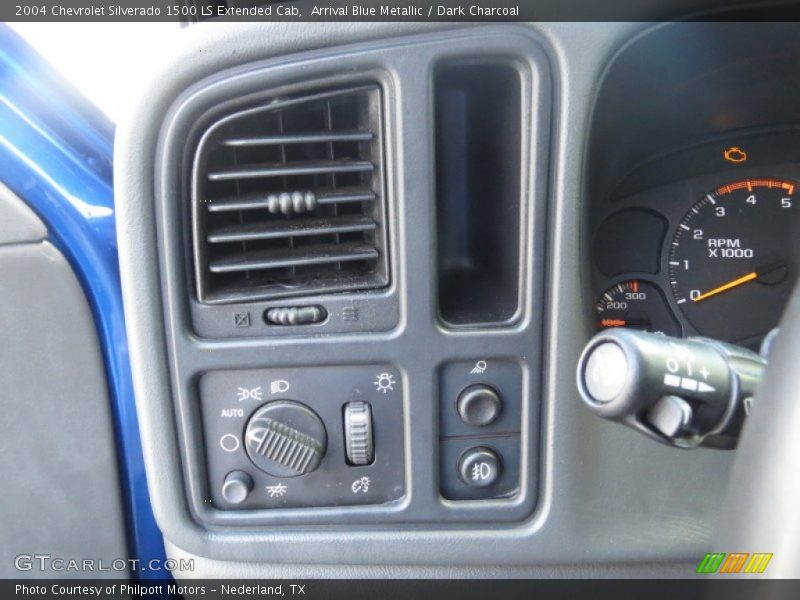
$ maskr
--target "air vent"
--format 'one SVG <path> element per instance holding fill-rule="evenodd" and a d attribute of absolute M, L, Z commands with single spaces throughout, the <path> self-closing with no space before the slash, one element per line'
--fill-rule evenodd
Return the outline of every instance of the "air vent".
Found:
<path fill-rule="evenodd" d="M 385 287 L 389 283 L 383 175 L 381 91 L 375 84 L 302 96 L 277 98 L 268 103 L 227 116 L 213 124 L 202 137 L 194 160 L 192 194 L 193 234 L 198 297 L 201 302 L 217 304 Z"/>

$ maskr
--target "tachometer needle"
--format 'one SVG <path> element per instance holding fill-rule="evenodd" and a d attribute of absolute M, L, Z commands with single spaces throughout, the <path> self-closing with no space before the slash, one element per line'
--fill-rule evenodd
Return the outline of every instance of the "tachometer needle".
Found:
<path fill-rule="evenodd" d="M 759 275 L 756 271 L 754 271 L 727 283 L 717 287 L 707 292 L 701 294 L 692 299 L 694 302 L 698 302 L 746 283 L 757 279 Z"/>

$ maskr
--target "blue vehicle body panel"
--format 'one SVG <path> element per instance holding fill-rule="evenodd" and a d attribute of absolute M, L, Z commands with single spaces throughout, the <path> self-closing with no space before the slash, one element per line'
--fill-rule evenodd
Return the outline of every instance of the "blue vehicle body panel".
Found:
<path fill-rule="evenodd" d="M 115 423 L 122 487 L 131 557 L 143 562 L 164 558 L 163 539 L 153 517 L 145 476 L 128 353 L 118 263 L 112 178 L 113 126 L 98 109 L 76 93 L 52 68 L 6 25 L 0 24 L 0 178 L 36 212 L 47 226 L 49 239 L 67 257 L 81 282 L 93 312 L 104 357 Z M 169 576 L 168 572 L 141 570 L 135 575 L 144 578 Z"/>

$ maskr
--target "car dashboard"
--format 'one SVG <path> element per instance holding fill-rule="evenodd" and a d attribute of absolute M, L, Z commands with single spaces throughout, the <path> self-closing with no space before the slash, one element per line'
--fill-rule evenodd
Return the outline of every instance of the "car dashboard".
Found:
<path fill-rule="evenodd" d="M 139 425 L 153 508 L 170 558 L 193 560 L 198 577 L 681 576 L 710 548 L 733 454 L 703 447 L 692 452 L 660 444 L 593 416 L 579 400 L 575 366 L 588 339 L 598 331 L 628 328 L 687 338 L 704 336 L 757 349 L 777 323 L 797 276 L 798 108 L 792 97 L 800 48 L 794 24 L 683 22 L 679 23 L 391 24 L 201 24 L 184 32 L 177 53 L 157 69 L 116 133 L 114 173 L 122 286 Z M 702 394 L 708 375 L 699 370 L 678 381 Z"/>

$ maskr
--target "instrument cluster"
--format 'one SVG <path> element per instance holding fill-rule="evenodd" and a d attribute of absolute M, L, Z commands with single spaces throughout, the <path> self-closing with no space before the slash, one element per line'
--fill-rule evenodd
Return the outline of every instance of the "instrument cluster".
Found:
<path fill-rule="evenodd" d="M 755 348 L 779 320 L 795 282 L 800 255 L 800 166 L 795 162 L 747 165 L 747 151 L 737 146 L 723 147 L 720 158 L 726 163 L 718 172 L 693 176 L 625 194 L 602 206 L 595 215 L 592 242 L 592 271 L 596 328 L 625 327 L 677 336 L 704 336 Z M 650 165 L 651 173 L 658 173 L 657 165 Z"/>

